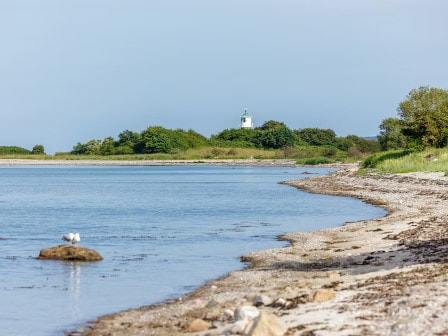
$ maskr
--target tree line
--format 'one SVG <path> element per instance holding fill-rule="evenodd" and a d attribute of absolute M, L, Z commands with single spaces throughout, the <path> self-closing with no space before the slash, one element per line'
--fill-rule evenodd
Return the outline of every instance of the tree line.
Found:
<path fill-rule="evenodd" d="M 353 135 L 345 137 L 337 137 L 335 132 L 330 129 L 308 128 L 293 130 L 288 127 L 282 122 L 271 120 L 265 122 L 262 126 L 254 129 L 226 129 L 208 138 L 192 130 L 187 131 L 180 129 L 172 130 L 157 126 L 151 126 L 141 132 L 136 132 L 128 130 L 121 132 L 116 139 L 109 137 L 102 140 L 96 139 L 91 140 L 86 143 L 78 143 L 73 147 L 72 154 L 98 155 L 131 154 L 176 153 L 190 149 L 199 148 L 207 146 L 220 147 L 245 148 L 276 149 L 294 148 L 306 146 L 328 147 L 329 153 L 339 150 L 357 153 L 373 153 L 380 150 L 379 141 L 369 140 Z"/>

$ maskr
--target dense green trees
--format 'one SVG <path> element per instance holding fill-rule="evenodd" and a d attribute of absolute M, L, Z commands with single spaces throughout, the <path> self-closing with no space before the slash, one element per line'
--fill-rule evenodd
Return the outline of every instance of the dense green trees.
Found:
<path fill-rule="evenodd" d="M 294 145 L 295 139 L 294 132 L 290 129 L 283 123 L 272 120 L 266 122 L 260 127 L 255 129 L 256 133 L 254 139 L 254 143 L 259 147 L 270 149 L 276 149 Z"/>
<path fill-rule="evenodd" d="M 285 155 L 293 157 L 309 156 L 319 146 L 319 155 L 333 157 L 338 153 L 351 151 L 353 157 L 365 153 L 372 153 L 380 149 L 377 141 L 366 140 L 356 136 L 350 136 L 343 138 L 338 138 L 333 130 L 329 129 L 308 128 L 293 131 L 280 121 L 268 120 L 260 127 L 253 129 L 226 129 L 208 139 L 193 130 L 186 131 L 181 129 L 172 130 L 157 126 L 150 127 L 139 133 L 128 130 L 121 132 L 115 141 L 111 136 L 101 140 L 93 139 L 84 144 L 79 143 L 73 147 L 72 154 L 100 155 L 129 154 L 178 153 L 186 150 L 208 146 L 242 148 L 279 149 L 285 149 Z"/>
<path fill-rule="evenodd" d="M 425 86 L 410 91 L 405 100 L 400 103 L 397 110 L 400 118 L 388 118 L 382 121 L 380 128 L 380 134 L 378 138 L 383 150 L 406 148 L 413 150 L 421 150 L 425 147 L 444 147 L 448 145 L 448 91 L 446 90 Z"/>
<path fill-rule="evenodd" d="M 233 147 L 253 147 L 269 149 L 276 149 L 294 145 L 295 138 L 294 132 L 287 127 L 284 123 L 272 120 L 266 122 L 260 127 L 253 129 L 227 129 L 211 137 L 211 144 L 220 146 L 221 145 Z"/>
<path fill-rule="evenodd" d="M 427 87 L 428 86 L 412 90 L 404 101 L 400 103 L 398 110 L 399 115 L 403 123 L 403 134 L 414 140 L 420 141 L 424 146 L 445 147 L 448 143 L 448 91 L 442 89 Z"/>
<path fill-rule="evenodd" d="M 211 136 L 211 145 L 234 147 L 247 148 L 255 146 L 254 141 L 255 136 L 257 132 L 252 129 L 226 129 L 215 135 Z"/>
<path fill-rule="evenodd" d="M 35 145 L 32 150 L 31 153 L 34 154 L 45 154 L 45 151 L 44 146 L 40 145 Z"/>
<path fill-rule="evenodd" d="M 395 118 L 388 118 L 383 120 L 380 126 L 380 134 L 378 138 L 382 150 L 389 150 L 396 149 L 405 148 L 407 144 L 407 139 L 403 132 L 403 124 L 402 120 Z"/>
<path fill-rule="evenodd" d="M 304 129 L 300 129 L 294 131 L 299 140 L 313 146 L 320 146 L 327 145 L 332 146 L 336 144 L 336 134 L 333 130 L 329 129 L 309 128 L 305 128 Z"/>
<path fill-rule="evenodd" d="M 103 141 L 95 139 L 89 141 L 85 144 L 79 143 L 73 147 L 71 154 L 102 155 L 127 154 L 156 153 L 173 153 L 177 151 L 185 150 L 191 148 L 197 148 L 207 144 L 207 139 L 203 136 L 192 130 L 185 131 L 180 129 L 174 130 L 167 129 L 157 126 L 147 128 L 147 129 L 140 133 L 127 130 L 120 133 L 117 141 L 111 137 L 107 137 Z"/>

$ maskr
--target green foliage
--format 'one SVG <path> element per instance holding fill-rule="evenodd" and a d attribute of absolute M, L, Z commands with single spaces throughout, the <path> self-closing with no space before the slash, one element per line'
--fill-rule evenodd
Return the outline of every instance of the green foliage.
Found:
<path fill-rule="evenodd" d="M 34 154 L 45 154 L 45 151 L 44 146 L 40 145 L 35 145 L 32 150 L 31 153 Z"/>
<path fill-rule="evenodd" d="M 371 153 L 375 153 L 381 151 L 380 143 L 376 140 L 367 140 L 361 137 L 354 135 L 350 135 L 344 138 L 336 138 L 336 144 L 337 148 L 344 151 L 349 151 L 349 150 L 353 152 L 357 151 L 364 154 Z"/>
<path fill-rule="evenodd" d="M 175 145 L 172 135 L 171 137 L 173 131 L 162 127 L 156 126 L 147 128 L 146 130 L 142 132 L 142 141 L 144 145 L 143 153 L 170 153 L 175 149 Z"/>
<path fill-rule="evenodd" d="M 79 155 L 86 154 L 86 145 L 79 142 L 72 148 L 71 154 Z"/>
<path fill-rule="evenodd" d="M 19 155 L 29 154 L 32 153 L 28 150 L 27 149 L 15 146 L 0 146 L 0 155 L 14 155 L 18 154 Z"/>
<path fill-rule="evenodd" d="M 269 121 L 264 122 L 262 126 L 255 129 L 262 130 L 266 130 L 273 129 L 279 127 L 287 127 L 285 123 L 273 120 L 269 120 Z"/>
<path fill-rule="evenodd" d="M 275 149 L 282 148 L 288 146 L 293 146 L 295 139 L 294 132 L 285 125 L 284 123 L 271 120 L 266 122 L 259 128 L 255 129 L 257 132 L 254 139 L 254 142 L 258 147 Z"/>
<path fill-rule="evenodd" d="M 129 130 L 125 130 L 118 135 L 117 147 L 120 148 L 119 152 L 126 151 L 130 148 L 133 152 L 137 153 L 141 153 L 143 150 L 144 145 L 143 144 L 141 140 L 141 134 Z M 116 153 L 119 154 L 127 154 L 125 153 Z"/>
<path fill-rule="evenodd" d="M 192 130 L 185 131 L 181 129 L 172 130 L 157 126 L 148 128 L 140 133 L 127 130 L 122 132 L 118 135 L 118 140 L 116 141 L 111 137 L 106 137 L 103 141 L 97 140 L 90 140 L 85 144 L 79 143 L 73 147 L 71 153 L 78 155 L 117 155 L 140 154 L 163 153 L 173 153 L 177 151 L 183 151 L 192 148 L 198 148 L 207 145 L 207 138 Z"/>
<path fill-rule="evenodd" d="M 308 128 L 296 130 L 294 132 L 300 141 L 302 141 L 310 145 L 316 146 L 320 146 L 327 145 L 332 146 L 336 144 L 336 135 L 334 131 L 330 129 Z"/>
<path fill-rule="evenodd" d="M 113 138 L 112 137 L 108 137 L 104 139 L 100 147 L 99 152 L 102 155 L 111 155 L 115 154 L 115 142 Z"/>
<path fill-rule="evenodd" d="M 211 137 L 211 144 L 216 145 L 222 145 L 243 148 L 255 147 L 269 149 L 275 149 L 282 148 L 286 146 L 292 146 L 295 140 L 293 131 L 288 128 L 284 123 L 272 120 L 271 120 L 264 123 L 261 127 L 254 129 L 227 129 Z"/>
<path fill-rule="evenodd" d="M 101 140 L 97 140 L 95 139 L 87 142 L 85 146 L 85 154 L 90 155 L 99 155 L 101 150 L 101 146 L 102 144 Z"/>
<path fill-rule="evenodd" d="M 120 155 L 133 154 L 134 152 L 133 148 L 127 145 L 120 145 L 114 149 L 114 154 L 116 155 Z"/>
<path fill-rule="evenodd" d="M 227 129 L 217 134 L 212 136 L 210 140 L 213 145 L 221 145 L 234 147 L 241 148 L 250 148 L 255 146 L 254 141 L 257 131 L 250 129 Z"/>
<path fill-rule="evenodd" d="M 404 148 L 407 146 L 407 139 L 403 132 L 403 121 L 399 119 L 395 118 L 388 118 L 383 120 L 380 126 L 380 135 L 378 136 L 378 140 L 381 146 L 382 150 L 386 151 L 389 150 Z"/>
<path fill-rule="evenodd" d="M 448 91 L 436 88 L 431 88 L 426 86 L 415 89 L 410 92 L 405 100 L 399 104 L 398 112 L 403 122 L 403 133 L 411 138 L 415 140 L 420 140 L 424 146 L 443 147 L 448 144 Z"/>
<path fill-rule="evenodd" d="M 260 150 L 263 154 L 255 153 L 248 157 L 266 157 L 263 150 L 270 151 L 268 158 L 291 158 L 295 159 L 315 157 L 325 157 L 335 159 L 346 159 L 350 156 L 352 161 L 368 152 L 373 152 L 378 143 L 354 136 L 343 138 L 337 138 L 333 130 L 327 129 L 315 129 L 311 128 L 293 131 L 281 122 L 271 120 L 264 123 L 261 127 L 254 129 L 227 129 L 213 136 L 209 139 L 191 129 L 187 131 L 180 129 L 173 130 L 158 126 L 152 126 L 139 133 L 127 130 L 120 133 L 117 140 L 111 137 L 100 140 L 93 139 L 84 144 L 78 142 L 73 148 L 70 154 L 97 156 L 122 156 L 138 154 L 147 155 L 164 155 L 173 159 L 186 157 L 183 153 L 193 149 L 214 148 L 188 158 L 234 158 L 247 157 L 247 153 L 241 154 L 240 149 L 256 152 Z M 345 149 L 340 151 L 339 146 Z M 346 154 L 350 148 L 350 154 Z M 309 145 L 315 143 L 320 145 Z"/>

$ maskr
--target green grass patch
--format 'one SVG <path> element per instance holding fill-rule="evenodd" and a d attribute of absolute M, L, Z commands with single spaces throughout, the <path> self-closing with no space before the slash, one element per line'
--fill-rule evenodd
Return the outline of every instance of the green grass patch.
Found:
<path fill-rule="evenodd" d="M 381 152 L 371 156 L 367 158 L 363 161 L 362 166 L 364 168 L 375 168 L 381 163 L 388 160 L 392 160 L 396 159 L 401 158 L 411 153 L 407 150 L 395 150 L 393 151 Z"/>
<path fill-rule="evenodd" d="M 420 152 L 398 151 L 379 153 L 365 160 L 362 167 L 378 172 L 387 173 L 429 172 L 448 172 L 448 148 L 443 148 L 439 149 L 435 148 L 429 148 Z"/>

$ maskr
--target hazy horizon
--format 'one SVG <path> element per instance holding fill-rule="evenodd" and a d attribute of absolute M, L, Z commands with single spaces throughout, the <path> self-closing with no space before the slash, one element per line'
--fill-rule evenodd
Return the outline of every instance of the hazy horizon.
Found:
<path fill-rule="evenodd" d="M 159 125 L 169 128 L 191 128 L 207 136 L 226 128 L 238 127 L 240 115 L 246 105 L 254 118 L 256 126 L 269 119 L 282 121 L 292 128 L 318 127 L 334 129 L 339 136 L 351 135 L 374 136 L 382 119 L 396 115 L 396 107 L 411 89 L 425 85 L 448 88 L 447 46 L 445 40 L 448 24 L 445 18 L 448 2 L 441 0 L 418 1 L 414 0 L 340 1 L 257 1 L 153 0 L 101 0 L 93 2 L 86 0 L 0 0 L 0 145 L 16 145 L 30 148 L 36 144 L 43 144 L 48 152 L 68 151 L 78 142 L 118 135 L 120 131 L 127 129 L 139 131 L 151 125 Z"/>

